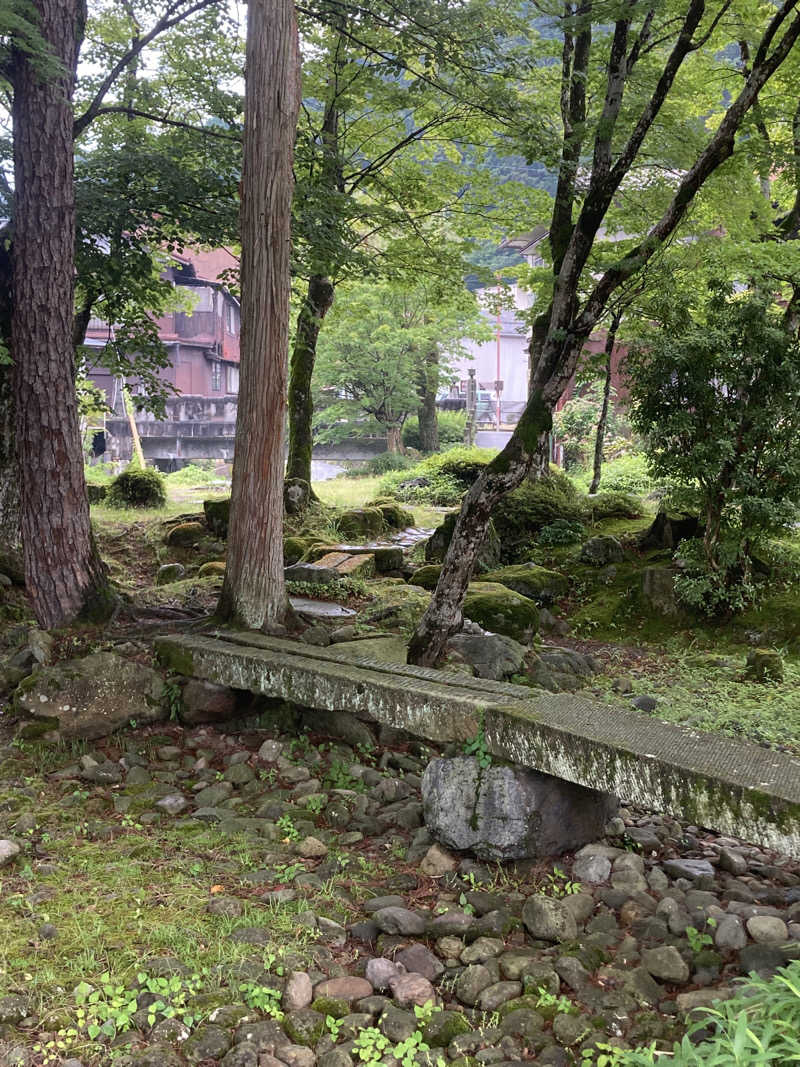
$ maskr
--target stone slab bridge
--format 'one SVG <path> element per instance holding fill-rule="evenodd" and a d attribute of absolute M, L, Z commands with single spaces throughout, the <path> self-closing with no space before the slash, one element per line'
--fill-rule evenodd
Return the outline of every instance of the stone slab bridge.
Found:
<path fill-rule="evenodd" d="M 283 700 L 304 708 L 346 712 L 410 732 L 429 741 L 443 743 L 473 741 L 483 725 L 486 747 L 493 755 L 576 784 L 618 796 L 629 803 L 681 817 L 697 825 L 800 858 L 800 761 L 774 750 L 680 727 L 622 708 L 610 707 L 579 694 L 558 694 L 431 669 L 359 658 L 349 653 L 346 659 L 333 648 L 319 648 L 253 633 L 218 632 L 210 636 L 170 636 L 156 639 L 156 650 L 162 664 L 176 673 Z"/>

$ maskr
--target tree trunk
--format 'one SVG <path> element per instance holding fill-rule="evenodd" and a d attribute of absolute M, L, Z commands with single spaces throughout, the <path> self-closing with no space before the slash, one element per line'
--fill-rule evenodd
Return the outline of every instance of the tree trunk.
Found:
<path fill-rule="evenodd" d="M 547 338 L 548 326 L 552 305 L 548 309 L 535 318 L 528 350 L 529 356 L 529 398 L 534 394 L 535 388 L 536 372 L 544 347 Z M 550 465 L 551 438 L 549 433 L 542 435 L 537 444 L 536 451 L 528 475 L 533 482 L 549 474 Z"/>
<path fill-rule="evenodd" d="M 289 426 L 289 446 L 286 476 L 291 479 L 300 479 L 310 485 L 311 480 L 313 403 L 312 394 L 312 378 L 316 355 L 317 341 L 323 319 L 332 305 L 334 297 L 334 287 L 328 278 L 315 273 L 310 277 L 306 296 L 298 316 L 296 336 L 291 358 L 288 394 Z"/>
<path fill-rule="evenodd" d="M 597 493 L 599 488 L 602 473 L 603 453 L 609 407 L 612 373 L 612 356 L 620 320 L 619 316 L 614 316 L 608 331 L 604 348 L 604 352 L 606 357 L 603 399 L 596 431 L 593 468 L 593 477 L 589 489 L 589 495 Z"/>
<path fill-rule="evenodd" d="M 19 582 L 24 581 L 24 566 L 20 530 L 20 500 L 13 398 L 12 364 L 0 363 L 0 570 L 13 580 Z M 5 227 L 0 233 L 0 348 L 10 352 L 11 344 L 12 273 L 12 261 L 7 245 L 8 231 Z"/>
<path fill-rule="evenodd" d="M 388 452 L 394 454 L 402 453 L 403 449 L 402 440 L 402 425 L 398 424 L 389 424 L 386 429 L 387 447 Z"/>
<path fill-rule="evenodd" d="M 78 422 L 74 350 L 72 342 L 75 226 L 72 99 L 77 58 L 86 13 L 83 0 L 34 0 L 40 34 L 63 71 L 45 78 L 26 53 L 15 51 L 12 69 L 15 191 L 12 326 L 13 390 L 21 495 L 21 527 L 26 585 L 38 624 L 47 629 L 66 624 L 85 611 L 104 613 L 110 605 L 106 571 L 98 556 L 91 531 Z"/>
<path fill-rule="evenodd" d="M 529 472 L 543 439 L 548 436 L 552 423 L 550 409 L 540 394 L 531 398 L 510 440 L 502 452 L 491 462 L 466 494 L 443 564 L 441 575 L 431 602 L 409 644 L 408 662 L 428 666 L 434 666 L 442 656 L 449 636 L 459 630 L 463 624 L 462 605 L 478 553 L 485 539 L 488 524 L 494 507 L 505 493 L 517 487 Z"/>
<path fill-rule="evenodd" d="M 242 306 L 241 369 L 226 571 L 219 608 L 222 617 L 267 632 L 281 628 L 291 615 L 283 574 L 283 492 L 290 279 L 290 217 L 293 186 L 292 170 L 294 138 L 300 99 L 300 58 L 293 0 L 249 0 L 246 55 L 245 115 L 241 213 L 242 253 Z"/>
<path fill-rule="evenodd" d="M 426 355 L 421 368 L 418 393 L 420 398 L 418 410 L 418 415 L 420 446 L 421 451 L 428 453 L 437 452 L 439 448 L 438 424 L 436 404 L 436 394 L 439 381 L 439 350 L 434 345 Z"/>

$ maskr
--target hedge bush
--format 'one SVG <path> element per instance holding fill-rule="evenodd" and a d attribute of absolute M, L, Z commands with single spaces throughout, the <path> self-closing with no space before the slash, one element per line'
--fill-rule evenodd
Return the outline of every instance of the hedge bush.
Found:
<path fill-rule="evenodd" d="M 493 450 L 461 447 L 451 449 L 445 452 L 432 454 L 408 470 L 393 472 L 383 478 L 379 487 L 380 493 L 408 503 L 426 504 L 436 506 L 454 506 L 459 503 L 464 493 L 473 483 L 497 452 Z"/>
<path fill-rule="evenodd" d="M 109 506 L 123 508 L 160 508 L 167 502 L 163 476 L 156 470 L 152 468 L 129 467 L 114 479 L 109 488 L 105 501 Z"/>

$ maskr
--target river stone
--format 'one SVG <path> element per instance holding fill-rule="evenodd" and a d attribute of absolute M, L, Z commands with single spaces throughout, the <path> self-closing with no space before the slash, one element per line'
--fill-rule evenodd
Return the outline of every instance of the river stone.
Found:
<path fill-rule="evenodd" d="M 389 906 L 375 911 L 372 917 L 381 932 L 392 935 L 415 936 L 423 934 L 426 928 L 426 919 L 416 913 L 405 908 L 396 906 Z"/>
<path fill-rule="evenodd" d="M 4 839 L 0 841 L 0 868 L 1 868 L 11 863 L 21 850 L 19 845 L 12 841 Z"/>
<path fill-rule="evenodd" d="M 581 562 L 598 567 L 606 566 L 610 564 L 623 562 L 624 558 L 622 547 L 617 539 L 611 536 L 601 535 L 589 539 L 581 548 L 579 558 Z"/>
<path fill-rule="evenodd" d="M 785 922 L 778 917 L 765 915 L 757 915 L 748 919 L 746 924 L 748 932 L 755 942 L 759 944 L 781 944 L 789 939 L 788 929 Z"/>
<path fill-rule="evenodd" d="M 422 1006 L 435 1001 L 435 991 L 430 981 L 422 975 L 417 973 L 399 974 L 389 980 L 389 986 L 394 1000 L 399 1007 L 408 1007 L 412 1005 Z"/>
<path fill-rule="evenodd" d="M 290 973 L 283 991 L 282 1002 L 283 1007 L 286 1012 L 298 1011 L 308 1007 L 311 1003 L 313 998 L 312 982 L 309 975 L 305 972 L 294 971 Z"/>
<path fill-rule="evenodd" d="M 684 984 L 688 981 L 690 974 L 689 966 L 674 946 L 659 946 L 642 952 L 642 963 L 646 971 L 652 976 L 672 984 Z"/>
<path fill-rule="evenodd" d="M 738 915 L 727 915 L 719 920 L 714 933 L 714 942 L 716 947 L 721 950 L 737 950 L 743 948 L 747 942 L 747 936 L 742 921 Z"/>
<path fill-rule="evenodd" d="M 492 766 L 482 769 L 476 757 L 435 758 L 424 771 L 422 793 L 425 824 L 433 836 L 446 846 L 459 850 L 470 850 L 481 859 L 504 860 L 550 856 L 574 849 L 602 836 L 605 824 L 616 810 L 616 800 L 610 796 L 525 768 L 513 766 Z"/>
<path fill-rule="evenodd" d="M 522 911 L 522 918 L 526 928 L 534 939 L 554 942 L 573 940 L 577 937 L 577 923 L 572 913 L 561 900 L 540 894 L 536 894 L 527 899 Z"/>
<path fill-rule="evenodd" d="M 14 708 L 23 716 L 53 721 L 53 729 L 61 739 L 98 739 L 135 722 L 138 727 L 163 720 L 167 714 L 163 676 L 154 670 L 111 652 L 97 652 L 84 657 L 42 667 L 20 686 L 14 696 Z"/>

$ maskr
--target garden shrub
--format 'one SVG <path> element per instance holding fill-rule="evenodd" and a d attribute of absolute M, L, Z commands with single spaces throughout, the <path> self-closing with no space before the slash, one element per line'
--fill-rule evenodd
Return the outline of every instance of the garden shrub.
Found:
<path fill-rule="evenodd" d="M 601 488 L 603 492 L 610 491 L 642 495 L 646 495 L 654 489 L 653 480 L 649 474 L 646 456 L 642 453 L 634 452 L 619 457 L 604 464 L 602 469 Z"/>
<path fill-rule="evenodd" d="M 417 460 L 404 454 L 395 452 L 385 452 L 372 457 L 360 467 L 350 473 L 350 475 L 367 476 L 383 475 L 391 471 L 404 471 L 414 467 Z"/>
<path fill-rule="evenodd" d="M 567 546 L 582 542 L 584 535 L 584 526 L 579 522 L 563 519 L 556 519 L 555 521 L 545 526 L 540 530 L 536 540 L 538 544 L 547 547 L 556 547 Z"/>
<path fill-rule="evenodd" d="M 105 502 L 112 507 L 129 508 L 161 508 L 166 502 L 166 496 L 164 478 L 157 470 L 150 468 L 129 467 L 114 479 L 109 488 Z"/>
<path fill-rule="evenodd" d="M 616 491 L 604 491 L 589 498 L 588 505 L 595 521 L 610 518 L 626 518 L 633 519 L 642 517 L 645 513 L 641 501 L 635 496 L 629 493 Z"/>
<path fill-rule="evenodd" d="M 440 449 L 443 450 L 463 445 L 466 422 L 466 412 L 448 412 L 442 411 L 437 414 L 439 443 Z M 421 448 L 418 417 L 412 416 L 405 423 L 403 429 L 403 446 L 417 449 Z"/>
<path fill-rule="evenodd" d="M 535 482 L 527 482 L 501 499 L 494 509 L 492 518 L 501 542 L 502 557 L 504 562 L 518 562 L 538 531 L 560 519 L 579 524 L 586 514 L 585 498 L 581 496 L 566 475 L 554 469 L 549 475 Z"/>
<path fill-rule="evenodd" d="M 464 493 L 473 483 L 496 453 L 492 450 L 462 447 L 430 455 L 409 470 L 389 473 L 382 480 L 379 487 L 381 495 L 388 495 L 404 502 L 448 507 L 459 504 Z"/>

